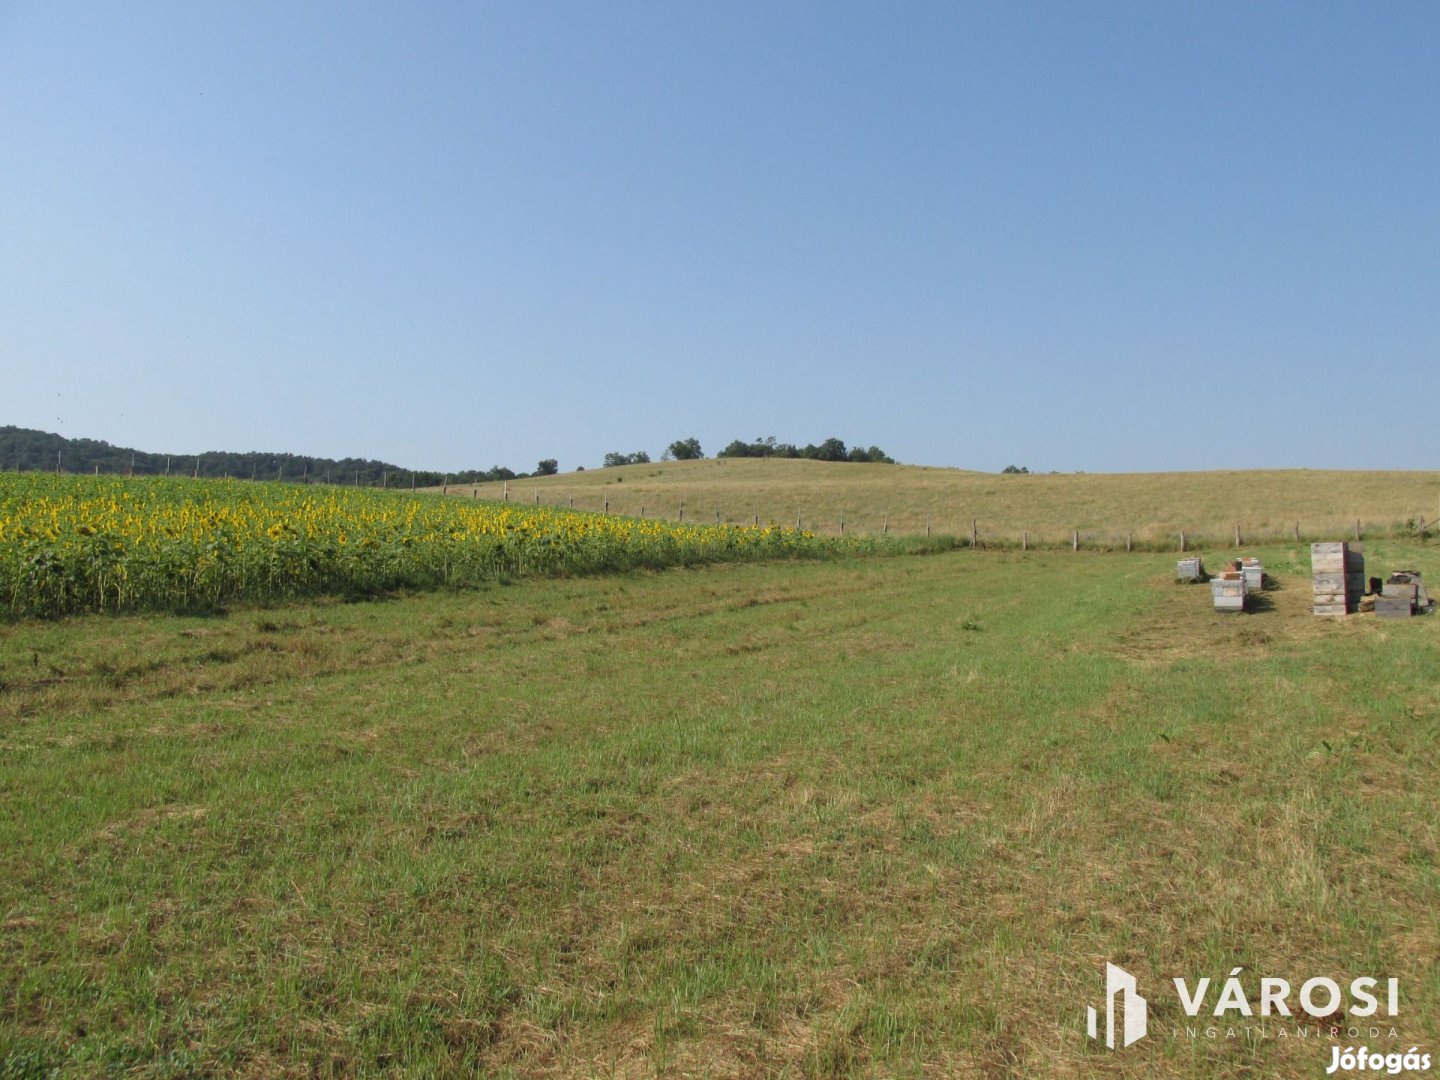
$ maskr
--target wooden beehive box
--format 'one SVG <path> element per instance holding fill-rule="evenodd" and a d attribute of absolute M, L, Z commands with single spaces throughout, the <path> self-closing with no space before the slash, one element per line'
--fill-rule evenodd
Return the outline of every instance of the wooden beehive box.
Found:
<path fill-rule="evenodd" d="M 1398 598 L 1403 597 L 1414 603 L 1417 596 L 1417 588 L 1413 581 L 1409 580 L 1408 576 L 1399 575 L 1400 580 L 1396 580 L 1397 575 L 1393 575 L 1382 585 L 1382 596 L 1388 598 Z"/>
<path fill-rule="evenodd" d="M 1241 560 L 1241 569 L 1248 591 L 1257 592 L 1263 589 L 1264 583 L 1264 571 L 1263 566 L 1257 558 L 1248 557 Z"/>
<path fill-rule="evenodd" d="M 1312 543 L 1312 578 L 1314 613 L 1319 615 L 1346 614 L 1346 544 L 1341 542 Z"/>
<path fill-rule="evenodd" d="M 1244 611 L 1247 592 L 1246 579 L 1241 571 L 1228 571 L 1212 578 L 1211 583 L 1214 608 L 1218 611 Z"/>
<path fill-rule="evenodd" d="M 1203 581 L 1205 577 L 1203 562 L 1199 556 L 1182 558 L 1177 564 L 1177 580 L 1184 582 L 1196 582 Z"/>
<path fill-rule="evenodd" d="M 1409 618 L 1415 614 L 1415 603 L 1412 595 L 1382 595 L 1375 598 L 1375 613 L 1377 617 L 1390 618 Z"/>
<path fill-rule="evenodd" d="M 1314 613 L 1318 615 L 1342 615 L 1356 610 L 1365 587 L 1363 553 L 1344 542 L 1312 543 L 1312 580 Z"/>
<path fill-rule="evenodd" d="M 1417 571 L 1404 570 L 1391 573 L 1382 585 L 1381 595 L 1376 598 L 1376 614 L 1385 617 L 1408 617 L 1428 606 L 1428 598 L 1424 588 L 1422 574 Z"/>
<path fill-rule="evenodd" d="M 1410 596 L 1419 606 L 1427 603 L 1421 572 L 1409 570 L 1400 570 L 1390 574 L 1382 585 L 1382 596 Z"/>

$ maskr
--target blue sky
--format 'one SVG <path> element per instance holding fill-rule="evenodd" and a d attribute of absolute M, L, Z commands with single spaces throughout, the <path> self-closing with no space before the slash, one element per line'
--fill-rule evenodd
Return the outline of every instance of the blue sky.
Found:
<path fill-rule="evenodd" d="M 903 461 L 966 467 L 1109 471 L 1265 467 L 1434 468 L 1440 325 L 1440 10 L 1435 4 L 935 3 L 48 4 L 10 1 L 0 17 L 0 421 L 176 454 L 216 449 L 370 456 L 425 469 L 596 465 L 607 450 L 651 452 L 692 434 L 712 453 L 734 437 L 878 444 Z"/>

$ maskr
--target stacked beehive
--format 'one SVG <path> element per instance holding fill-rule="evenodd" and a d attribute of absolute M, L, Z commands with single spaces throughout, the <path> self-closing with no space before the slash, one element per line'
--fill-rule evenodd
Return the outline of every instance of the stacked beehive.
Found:
<path fill-rule="evenodd" d="M 1364 591 L 1364 555 L 1360 545 L 1351 545 L 1343 542 L 1312 543 L 1312 562 L 1314 613 L 1318 615 L 1343 615 L 1358 609 L 1359 600 Z"/>
<path fill-rule="evenodd" d="M 1428 598 L 1424 588 L 1422 574 L 1417 571 L 1397 571 L 1388 576 L 1382 587 L 1382 594 L 1376 598 L 1376 615 L 1382 617 L 1409 617 L 1428 606 Z"/>

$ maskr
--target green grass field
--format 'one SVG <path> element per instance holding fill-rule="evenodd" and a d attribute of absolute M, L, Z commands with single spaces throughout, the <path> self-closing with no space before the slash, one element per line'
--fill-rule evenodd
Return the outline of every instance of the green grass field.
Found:
<path fill-rule="evenodd" d="M 1280 582 L 1254 615 L 1214 615 L 1205 589 L 1173 585 L 1170 555 L 991 552 L 712 567 L 502 585 L 352 604 L 325 601 L 203 617 L 127 616 L 0 624 L 0 943 L 0 1076 L 1317 1077 L 1330 1062 L 1330 1039 L 1303 1017 L 1304 1037 L 1186 1039 L 1169 980 L 1243 972 L 1252 1001 L 1260 975 L 1399 978 L 1402 1013 L 1372 1049 L 1440 1049 L 1440 826 L 1437 822 L 1440 620 L 1317 619 L 1308 614 L 1308 551 L 1285 545 L 1259 551 Z M 1085 1039 L 1085 1006 L 1102 1005 L 1106 959 L 1135 972 L 1151 999 L 1151 1037 L 1113 1053 Z M 1440 578 L 1433 546 L 1370 543 L 1370 573 L 1411 563 Z"/>
<path fill-rule="evenodd" d="M 1076 529 L 1086 545 L 1124 546 L 1127 531 L 1138 545 L 1175 545 L 1183 528 L 1201 543 L 1228 543 L 1238 522 L 1249 541 L 1290 539 L 1298 522 L 1305 540 L 1350 535 L 1358 518 L 1369 533 L 1401 533 L 1396 527 L 1423 517 L 1432 526 L 1440 515 L 1440 472 L 1283 470 L 1126 474 L 1004 475 L 932 467 L 835 463 L 803 460 L 713 459 L 607 468 L 510 482 L 511 501 L 560 505 L 599 511 L 608 498 L 612 512 L 675 518 L 683 501 L 688 520 L 743 523 L 774 521 L 834 533 L 843 515 L 847 532 L 919 534 L 926 530 L 968 537 L 974 520 L 985 541 L 1018 545 L 1027 530 L 1032 544 L 1069 545 Z M 505 484 L 449 487 L 449 494 L 501 499 Z"/>

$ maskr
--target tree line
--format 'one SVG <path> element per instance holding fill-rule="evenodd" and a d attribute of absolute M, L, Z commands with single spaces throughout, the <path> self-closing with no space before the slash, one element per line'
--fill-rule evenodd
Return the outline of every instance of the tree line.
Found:
<path fill-rule="evenodd" d="M 678 460 L 694 460 L 703 459 L 704 455 L 699 439 L 692 437 L 687 439 L 677 440 L 671 443 L 661 457 L 661 461 Z M 604 455 L 603 466 L 607 467 L 649 463 L 651 459 L 647 451 L 642 450 L 630 453 L 611 452 Z"/>
<path fill-rule="evenodd" d="M 370 486 L 434 486 L 446 483 L 463 484 L 558 474 L 558 461 L 554 458 L 541 460 L 533 473 L 517 472 L 502 465 L 449 473 L 430 470 L 409 470 L 385 461 L 349 457 L 336 459 L 286 453 L 209 451 L 195 455 L 173 455 L 115 446 L 100 440 L 67 437 L 32 429 L 0 426 L 0 470 L 53 471 L 131 475 L 183 475 L 216 478 L 223 477 Z"/>
<path fill-rule="evenodd" d="M 850 448 L 839 438 L 831 437 L 818 444 L 798 445 L 778 442 L 773 435 L 747 442 L 737 438 L 716 454 L 717 458 L 767 458 L 771 457 L 839 462 L 869 462 L 894 464 L 895 460 L 877 446 L 863 447 L 858 445 Z M 672 442 L 660 460 L 697 460 L 706 457 L 699 441 L 694 437 Z M 612 452 L 605 455 L 603 465 L 607 467 L 649 463 L 652 459 L 644 450 L 631 453 Z"/>
<path fill-rule="evenodd" d="M 863 447 L 858 445 L 848 448 L 841 439 L 834 437 L 828 438 L 819 444 L 808 444 L 802 447 L 789 443 L 779 443 L 774 436 L 768 436 L 748 443 L 741 440 L 732 441 L 717 457 L 762 458 L 773 457 L 797 459 L 808 459 L 837 462 L 841 461 L 882 463 L 893 464 L 895 460 L 877 446 Z"/>
<path fill-rule="evenodd" d="M 349 457 L 336 459 L 286 453 L 209 451 L 191 455 L 165 454 L 112 445 L 105 441 L 67 436 L 14 426 L 0 426 L 0 470 L 51 471 L 129 475 L 180 475 L 370 486 L 429 487 L 448 483 L 459 485 L 554 475 L 560 471 L 557 458 L 541 459 L 532 472 L 518 472 L 502 465 L 447 473 L 431 470 L 411 470 L 380 460 Z M 880 447 L 848 447 L 838 437 L 803 446 L 780 442 L 772 435 L 749 442 L 735 439 L 715 456 L 719 458 L 784 458 L 832 461 L 895 463 Z M 661 461 L 701 460 L 706 456 L 697 437 L 674 440 L 661 455 Z M 604 467 L 650 463 L 650 454 L 642 450 L 628 453 L 611 452 L 604 455 Z"/>

